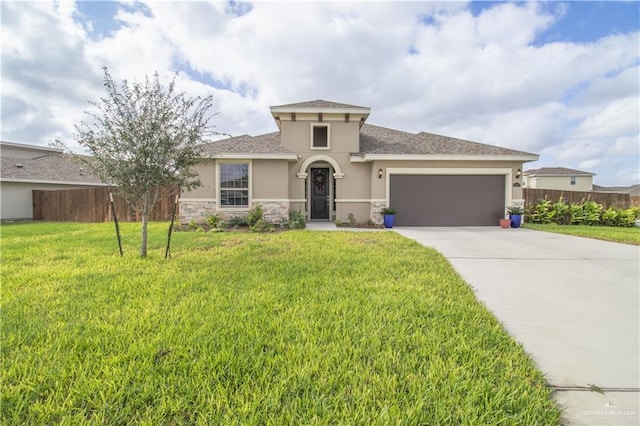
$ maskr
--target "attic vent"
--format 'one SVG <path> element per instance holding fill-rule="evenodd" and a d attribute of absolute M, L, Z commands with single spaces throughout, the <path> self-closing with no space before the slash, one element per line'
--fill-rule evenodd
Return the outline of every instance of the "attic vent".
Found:
<path fill-rule="evenodd" d="M 16 162 L 15 167 L 19 168 L 23 168 L 24 166 L 24 164 L 18 163 L 17 164 Z"/>

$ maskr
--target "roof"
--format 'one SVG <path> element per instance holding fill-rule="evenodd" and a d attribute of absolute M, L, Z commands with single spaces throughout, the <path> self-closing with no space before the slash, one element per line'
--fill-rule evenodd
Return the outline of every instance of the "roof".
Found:
<path fill-rule="evenodd" d="M 315 109 L 322 108 L 351 109 L 370 109 L 367 107 L 358 106 L 322 100 L 314 100 L 310 101 L 288 104 L 276 106 L 272 106 L 271 108 L 296 108 L 294 109 L 303 108 Z"/>
<path fill-rule="evenodd" d="M 366 124 L 361 128 L 361 137 L 360 154 L 437 155 L 536 155 L 530 153 L 445 136 L 424 132 L 413 134 Z"/>
<path fill-rule="evenodd" d="M 360 152 L 352 154 L 361 156 L 374 155 L 402 155 L 423 156 L 427 155 L 454 156 L 538 156 L 530 153 L 484 144 L 423 132 L 415 134 L 365 123 L 360 130 Z M 247 135 L 211 142 L 204 147 L 203 153 L 206 158 L 217 157 L 247 155 L 252 154 L 265 158 L 265 155 L 271 155 L 271 158 L 278 158 L 296 160 L 297 154 L 289 151 L 281 145 L 279 131 L 255 137 Z"/>
<path fill-rule="evenodd" d="M 14 149 L 43 152 L 59 152 L 57 153 L 63 152 L 59 149 L 50 147 L 35 145 L 18 143 L 5 141 L 0 141 L 0 147 L 5 148 L 12 148 Z"/>
<path fill-rule="evenodd" d="M 619 186 L 607 187 L 593 184 L 592 192 L 604 192 L 623 193 L 627 193 L 633 196 L 640 196 L 640 184 L 633 185 L 629 186 Z"/>
<path fill-rule="evenodd" d="M 281 145 L 279 131 L 254 137 L 248 135 L 244 135 L 221 140 L 208 143 L 203 147 L 202 152 L 205 158 L 224 156 L 226 154 L 262 154 L 262 157 L 270 155 L 274 158 L 291 159 L 297 159 L 297 154 L 289 151 Z"/>
<path fill-rule="evenodd" d="M 561 167 L 544 167 L 542 168 L 526 170 L 523 174 L 530 176 L 595 176 L 596 174 L 588 172 L 572 169 Z"/>
<path fill-rule="evenodd" d="M 104 185 L 98 177 L 86 170 L 86 166 L 84 166 L 69 156 L 57 152 L 30 159 L 7 157 L 1 157 L 1 181 L 52 183 L 75 184 L 85 184 L 99 186 Z"/>

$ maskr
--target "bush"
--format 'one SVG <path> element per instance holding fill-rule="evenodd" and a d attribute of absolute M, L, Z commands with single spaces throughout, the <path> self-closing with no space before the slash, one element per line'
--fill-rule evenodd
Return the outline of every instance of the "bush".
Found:
<path fill-rule="evenodd" d="M 211 214 L 206 216 L 206 220 L 208 225 L 213 228 L 216 228 L 219 222 L 220 223 L 221 222 L 221 218 L 219 214 L 215 214 L 211 215 Z"/>
<path fill-rule="evenodd" d="M 251 233 L 252 232 L 257 232 L 261 233 L 266 232 L 274 232 L 275 228 L 273 224 L 261 218 L 255 224 L 250 226 Z"/>
<path fill-rule="evenodd" d="M 257 205 L 251 209 L 248 214 L 248 224 L 250 227 L 254 227 L 257 223 L 263 219 L 263 217 L 264 213 L 262 207 L 259 205 Z"/>
<path fill-rule="evenodd" d="M 288 220 L 286 226 L 290 229 L 305 229 L 306 223 L 304 215 L 299 208 L 298 210 L 290 210 Z"/>
<path fill-rule="evenodd" d="M 236 216 L 232 218 L 231 218 L 229 222 L 229 224 L 233 227 L 245 227 L 249 226 L 248 216 Z"/>
<path fill-rule="evenodd" d="M 600 204 L 590 200 L 577 204 L 575 203 L 567 204 L 562 197 L 555 204 L 546 199 L 540 200 L 534 205 L 526 209 L 525 214 L 526 221 L 538 224 L 548 224 L 553 223 L 561 225 L 593 225 L 608 226 L 629 227 L 634 226 L 640 212 L 639 207 L 634 207 L 627 209 L 619 209 L 611 206 L 606 209 Z"/>

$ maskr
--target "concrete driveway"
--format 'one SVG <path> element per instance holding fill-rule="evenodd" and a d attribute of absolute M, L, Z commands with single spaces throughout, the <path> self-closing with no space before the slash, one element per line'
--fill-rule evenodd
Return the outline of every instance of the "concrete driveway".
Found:
<path fill-rule="evenodd" d="M 547 378 L 547 382 L 557 390 L 553 396 L 563 409 L 562 425 L 640 425 L 640 341 L 640 247 L 523 229 L 502 229 L 498 227 L 464 227 L 459 228 L 393 228 L 399 233 L 444 254 L 463 278 L 475 289 L 477 296 L 496 316 L 515 339 L 521 343 Z"/>

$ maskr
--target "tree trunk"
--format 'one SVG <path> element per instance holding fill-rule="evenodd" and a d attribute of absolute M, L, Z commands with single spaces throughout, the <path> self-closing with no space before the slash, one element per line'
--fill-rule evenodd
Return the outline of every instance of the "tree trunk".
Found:
<path fill-rule="evenodd" d="M 142 220 L 141 240 L 140 257 L 145 258 L 147 254 L 147 228 L 149 215 L 150 211 L 149 206 L 149 194 L 144 194 L 142 198 L 142 214 L 141 212 Z"/>

